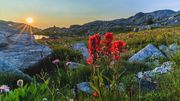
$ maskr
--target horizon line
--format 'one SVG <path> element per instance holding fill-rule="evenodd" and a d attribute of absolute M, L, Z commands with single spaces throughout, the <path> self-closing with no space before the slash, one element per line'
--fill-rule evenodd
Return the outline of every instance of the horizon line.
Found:
<path fill-rule="evenodd" d="M 84 23 L 80 24 L 81 23 L 77 24 L 79 23 L 75 24 L 71 24 L 67 26 L 59 26 L 55 25 L 44 27 L 39 27 L 32 24 L 32 25 L 29 26 L 31 26 L 35 28 L 41 29 L 42 30 L 55 26 L 59 28 L 70 28 L 70 26 L 77 25 L 83 26 L 84 25 L 92 22 L 99 21 L 108 21 L 106 22 L 120 19 L 128 19 L 130 17 L 134 16 L 139 13 L 142 12 L 143 13 L 147 13 L 145 14 L 154 12 L 158 11 L 167 10 L 170 10 L 175 12 L 179 12 L 180 10 L 166 9 L 158 9 L 160 10 L 148 11 L 144 12 L 140 11 L 135 13 L 131 15 L 126 17 L 114 18 L 110 18 L 109 20 L 101 19 L 97 19 L 90 21 L 90 20 Z M 0 19 L 0 21 L 11 22 L 15 23 L 24 24 L 29 25 L 27 24 L 25 22 L 17 21 L 13 21 L 4 19 Z"/>

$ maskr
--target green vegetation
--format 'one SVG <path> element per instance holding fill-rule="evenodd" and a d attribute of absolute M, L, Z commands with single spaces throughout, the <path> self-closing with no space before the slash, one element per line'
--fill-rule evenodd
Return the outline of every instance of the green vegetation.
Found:
<path fill-rule="evenodd" d="M 19 87 L 15 86 L 18 78 L 17 76 L 15 80 L 13 76 L 7 76 L 1 75 L 0 84 L 5 84 L 11 87 L 10 92 L 6 93 L 0 93 L 0 101 L 68 101 L 74 98 L 73 94 L 72 89 L 74 85 L 83 82 L 90 82 L 91 86 L 98 92 L 99 96 L 97 97 L 80 92 L 78 96 L 79 101 L 130 101 L 128 100 L 137 101 L 135 100 L 144 101 L 152 101 L 156 100 L 161 101 L 178 101 L 180 98 L 180 53 L 178 52 L 169 59 L 160 61 L 174 61 L 173 71 L 155 78 L 158 84 L 158 88 L 157 91 L 146 91 L 138 87 L 135 75 L 140 71 L 152 70 L 154 67 L 143 64 L 137 63 L 130 64 L 126 60 L 136 52 L 143 48 L 148 44 L 151 43 L 157 46 L 164 44 L 169 45 L 173 43 L 176 43 L 180 45 L 180 27 L 176 27 L 172 28 L 160 28 L 151 30 L 147 30 L 138 32 L 133 32 L 116 34 L 115 37 L 116 40 L 123 40 L 127 43 L 129 51 L 125 54 L 123 56 L 121 61 L 119 61 L 120 66 L 117 68 L 111 70 L 107 70 L 106 63 L 102 62 L 98 75 L 93 75 L 91 68 L 82 58 L 81 53 L 74 51 L 70 48 L 72 44 L 78 42 L 83 41 L 87 42 L 88 37 L 64 37 L 57 39 L 46 39 L 38 40 L 39 42 L 52 48 L 53 49 L 53 53 L 51 57 L 44 60 L 36 66 L 44 69 L 40 70 L 38 74 L 34 75 L 34 80 L 29 83 L 28 84 L 28 80 L 23 87 Z M 85 65 L 74 70 L 70 69 L 65 65 L 66 61 L 72 61 L 81 63 Z M 60 63 L 55 65 L 51 62 L 56 59 L 60 59 Z M 121 89 L 117 83 L 123 83 L 126 89 Z M 109 90 L 105 84 L 107 81 L 111 84 Z M 116 78 L 117 72 L 118 74 L 118 78 Z M 32 75 L 30 71 L 28 73 Z M 19 78 L 20 79 L 24 78 Z"/>

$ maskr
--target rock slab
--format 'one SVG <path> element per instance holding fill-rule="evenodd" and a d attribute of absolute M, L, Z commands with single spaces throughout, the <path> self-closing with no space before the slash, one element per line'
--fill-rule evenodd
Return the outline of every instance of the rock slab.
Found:
<path fill-rule="evenodd" d="M 82 54 L 85 60 L 86 59 L 90 56 L 89 55 L 88 50 L 86 44 L 83 42 L 79 42 L 81 43 L 77 43 L 73 45 L 73 49 L 77 51 L 80 51 Z"/>
<path fill-rule="evenodd" d="M 26 33 L 20 33 L 11 29 L 5 30 L 4 32 L 1 28 L 0 35 L 0 72 L 6 73 L 5 72 L 18 74 L 23 75 L 23 74 L 26 75 L 21 71 L 23 71 L 30 68 L 34 65 L 39 62 L 46 57 L 51 54 L 52 50 L 49 48 L 36 42 L 33 36 L 33 35 Z"/>
<path fill-rule="evenodd" d="M 149 90 L 153 91 L 157 89 L 157 82 L 153 80 L 153 78 L 154 76 L 163 74 L 167 73 L 172 70 L 172 67 L 173 63 L 169 61 L 168 62 L 164 62 L 160 67 L 156 67 L 156 68 L 150 71 L 140 72 L 137 74 L 138 85 L 142 86 L 141 87 L 146 89 Z"/>
<path fill-rule="evenodd" d="M 175 53 L 179 51 L 180 51 L 180 46 L 174 43 L 170 45 L 169 46 L 169 47 L 165 45 L 163 45 L 159 46 L 159 49 L 169 58 L 177 54 Z"/>
<path fill-rule="evenodd" d="M 145 62 L 147 59 L 152 58 L 158 58 L 163 57 L 165 56 L 161 53 L 162 52 L 157 49 L 159 48 L 157 48 L 153 45 L 152 44 L 148 44 L 148 45 L 137 53 L 132 56 L 129 60 L 129 62 Z"/>

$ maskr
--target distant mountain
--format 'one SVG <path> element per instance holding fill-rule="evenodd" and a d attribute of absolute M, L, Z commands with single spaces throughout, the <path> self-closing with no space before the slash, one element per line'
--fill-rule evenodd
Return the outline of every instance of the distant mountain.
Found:
<path fill-rule="evenodd" d="M 99 20 L 87 23 L 83 25 L 72 25 L 68 28 L 62 28 L 54 26 L 43 30 L 21 23 L 19 23 L 8 21 L 4 21 L 0 20 L 0 32 L 3 28 L 3 30 L 23 32 L 30 32 L 30 26 L 32 31 L 35 34 L 44 34 L 52 36 L 70 36 L 83 35 L 88 34 L 86 35 L 91 35 L 95 33 L 102 33 L 102 34 L 108 31 L 119 32 L 134 31 L 132 30 L 137 31 L 141 30 L 167 26 L 180 25 L 180 11 L 174 12 L 176 11 L 170 10 L 160 10 L 156 11 L 147 13 L 140 12 L 128 18 L 117 19 L 109 21 L 103 21 Z"/>
<path fill-rule="evenodd" d="M 11 31 L 22 33 L 30 33 L 32 30 L 33 33 L 38 32 L 39 32 L 42 30 L 35 27 L 33 27 L 31 26 L 23 23 L 19 23 L 8 21 L 4 21 L 0 20 L 0 31 L 4 30 L 2 31 L 13 32 Z"/>
<path fill-rule="evenodd" d="M 118 19 L 110 21 L 100 21 L 100 20 L 92 22 L 87 23 L 83 25 L 73 25 L 68 28 L 60 28 L 55 26 L 43 30 L 44 33 L 53 33 L 61 35 L 73 35 L 92 34 L 98 32 L 103 33 L 109 31 L 120 31 L 122 32 L 127 31 L 131 31 L 135 28 L 137 28 L 140 30 L 156 27 L 175 25 L 179 25 L 180 23 L 180 11 L 176 12 L 172 10 L 160 10 L 156 11 L 148 13 L 142 13 L 144 12 L 137 13 L 137 14 L 126 19 Z"/>

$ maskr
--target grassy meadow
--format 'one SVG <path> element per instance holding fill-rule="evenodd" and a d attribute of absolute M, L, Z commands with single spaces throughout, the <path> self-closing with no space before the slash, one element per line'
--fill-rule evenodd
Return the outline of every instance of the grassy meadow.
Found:
<path fill-rule="evenodd" d="M 34 71 L 30 70 L 26 71 L 29 75 L 33 76 L 33 80 L 31 81 L 26 80 L 20 77 L 15 77 L 11 75 L 0 74 L 1 79 L 0 84 L 5 84 L 11 87 L 9 93 L 4 93 L 0 94 L 0 101 L 75 101 L 73 92 L 74 85 L 83 82 L 89 82 L 91 86 L 94 90 L 98 92 L 98 96 L 95 97 L 89 94 L 79 92 L 76 100 L 81 101 L 157 101 L 179 101 L 180 99 L 180 52 L 168 59 L 160 59 L 161 64 L 167 61 L 173 61 L 173 69 L 172 71 L 154 78 L 157 81 L 158 87 L 156 91 L 150 91 L 142 89 L 137 85 L 137 82 L 135 77 L 138 72 L 143 71 L 151 70 L 156 67 L 153 65 L 148 65 L 141 63 L 129 63 L 127 60 L 134 54 L 143 48 L 150 43 L 158 47 L 158 46 L 163 44 L 168 46 L 174 43 L 180 45 L 180 27 L 174 27 L 172 28 L 160 28 L 149 30 L 142 31 L 138 32 L 131 32 L 115 34 L 115 40 L 124 40 L 127 44 L 128 52 L 124 54 L 121 59 L 117 64 L 118 68 L 106 69 L 107 63 L 105 62 L 100 62 L 100 68 L 95 76 L 93 73 L 90 65 L 87 64 L 85 60 L 82 59 L 82 55 L 79 52 L 71 50 L 72 44 L 79 42 L 85 42 L 88 46 L 88 36 L 80 37 L 62 37 L 58 39 L 48 39 L 36 40 L 40 43 L 50 47 L 53 51 L 53 54 L 49 57 L 45 59 L 33 68 L 41 67 L 41 70 Z M 84 64 L 77 69 L 68 69 L 65 63 L 69 61 L 77 62 L 82 64 Z M 16 87 L 16 82 L 19 78 L 24 80 L 24 86 L 20 87 Z M 57 58 L 61 61 L 55 65 L 51 62 Z M 105 84 L 107 81 L 111 87 L 108 90 Z M 124 87 L 122 88 L 118 83 L 122 83 Z"/>

